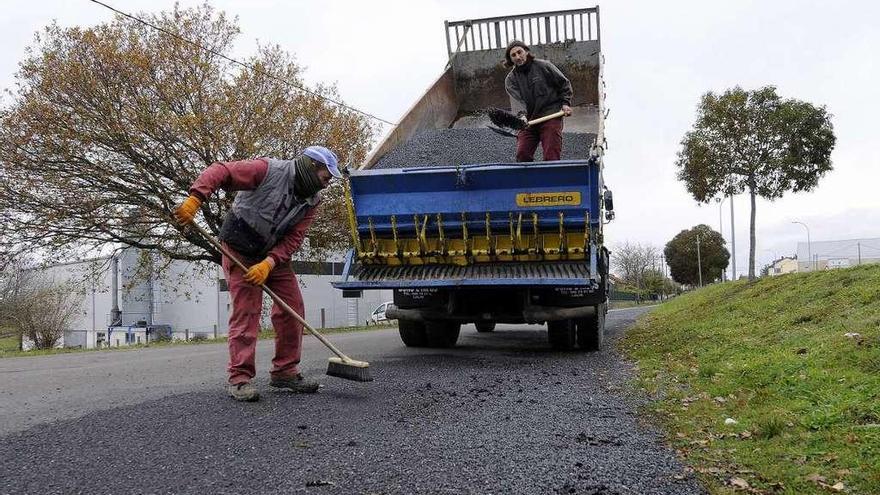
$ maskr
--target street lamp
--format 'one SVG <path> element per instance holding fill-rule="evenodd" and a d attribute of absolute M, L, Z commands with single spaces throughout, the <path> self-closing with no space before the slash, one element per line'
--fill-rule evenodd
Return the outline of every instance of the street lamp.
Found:
<path fill-rule="evenodd" d="M 697 251 L 698 271 L 699 287 L 703 287 L 702 274 L 701 266 L 700 245 L 700 237 L 698 232 L 696 236 L 697 242 Z"/>
<path fill-rule="evenodd" d="M 728 196 L 730 200 L 731 220 L 731 249 L 732 257 L 731 255 L 732 265 L 732 280 L 737 280 L 736 265 L 736 253 L 735 232 L 734 209 L 734 200 L 732 190 Z"/>
<path fill-rule="evenodd" d="M 761 251 L 771 253 L 773 257 L 771 261 L 768 265 L 771 269 L 775 266 L 774 265 L 778 258 L 777 254 L 775 250 L 765 249 Z"/>
<path fill-rule="evenodd" d="M 715 198 L 716 203 L 718 203 L 719 207 L 719 232 L 723 240 L 723 228 L 722 211 L 722 207 L 726 197 L 721 197 L 719 198 Z M 726 274 L 726 272 L 723 268 L 721 274 L 722 275 L 721 280 L 724 281 Z"/>
<path fill-rule="evenodd" d="M 726 199 L 726 197 L 721 197 L 719 198 L 715 198 L 715 200 L 719 207 L 719 232 L 722 236 L 723 238 L 723 227 L 722 212 L 722 208 L 723 204 Z"/>
<path fill-rule="evenodd" d="M 808 266 L 810 267 L 810 271 L 814 271 L 814 267 L 812 266 L 813 260 L 812 261 L 811 244 L 809 227 L 805 223 L 797 221 L 792 221 L 793 224 L 799 224 L 805 227 L 807 233 L 808 245 L 808 252 L 809 262 Z"/>

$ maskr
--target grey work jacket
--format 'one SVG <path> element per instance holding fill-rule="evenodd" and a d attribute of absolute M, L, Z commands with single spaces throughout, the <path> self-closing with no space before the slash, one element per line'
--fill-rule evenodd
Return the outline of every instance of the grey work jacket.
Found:
<path fill-rule="evenodd" d="M 284 160 L 268 159 L 268 172 L 261 184 L 254 190 L 238 192 L 231 209 L 226 216 L 220 232 L 220 238 L 241 254 L 252 257 L 264 257 L 306 214 L 308 209 L 318 204 L 320 200 L 320 192 L 302 201 L 297 199 L 294 194 L 294 181 L 296 173 L 296 164 L 298 160 L 312 160 L 308 157 L 302 156 L 294 160 Z"/>

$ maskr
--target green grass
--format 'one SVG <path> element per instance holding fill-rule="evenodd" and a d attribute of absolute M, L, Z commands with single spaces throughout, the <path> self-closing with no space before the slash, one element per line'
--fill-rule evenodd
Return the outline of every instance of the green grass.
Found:
<path fill-rule="evenodd" d="M 608 305 L 610 309 L 621 309 L 652 306 L 661 303 L 658 301 L 643 301 L 639 303 L 635 301 L 621 300 L 610 300 Z"/>
<path fill-rule="evenodd" d="M 0 355 L 9 352 L 17 352 L 19 348 L 20 339 L 16 336 L 0 336 Z"/>
<path fill-rule="evenodd" d="M 730 480 L 736 477 L 746 481 L 754 493 L 834 493 L 833 485 L 842 483 L 847 493 L 880 493 L 880 265 L 808 274 L 795 274 L 762 279 L 754 283 L 743 281 L 713 285 L 667 302 L 642 319 L 621 343 L 621 348 L 639 364 L 639 385 L 654 397 L 647 411 L 666 429 L 669 441 L 693 467 L 713 493 L 734 493 Z M 725 419 L 732 418 L 738 423 L 726 426 Z M 845 337 L 845 333 L 859 333 L 859 337 Z"/>
<path fill-rule="evenodd" d="M 80 352 L 92 352 L 127 351 L 155 347 L 194 345 L 223 343 L 227 341 L 225 335 L 217 338 L 183 340 L 154 341 L 148 344 L 142 344 L 114 347 L 82 349 L 75 348 L 40 349 L 28 351 L 18 351 L 18 337 L 0 338 L 0 358 L 11 357 L 23 357 L 73 353 Z M 327 328 L 319 330 L 323 335 L 380 330 L 390 328 L 396 328 L 396 325 L 389 325 L 377 325 L 350 327 Z M 273 339 L 275 335 L 271 329 L 264 329 L 259 335 L 259 339 Z"/>

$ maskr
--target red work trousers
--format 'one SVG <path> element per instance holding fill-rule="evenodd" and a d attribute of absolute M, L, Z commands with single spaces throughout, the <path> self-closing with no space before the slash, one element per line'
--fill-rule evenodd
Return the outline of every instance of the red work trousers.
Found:
<path fill-rule="evenodd" d="M 520 130 L 517 135 L 517 141 L 516 158 L 517 162 L 530 162 L 534 160 L 534 154 L 540 141 L 543 153 L 543 160 L 547 161 L 552 160 L 559 160 L 561 156 L 562 146 L 562 141 L 563 119 L 560 117 Z"/>
<path fill-rule="evenodd" d="M 228 365 L 229 383 L 236 384 L 247 382 L 255 376 L 255 357 L 257 340 L 260 329 L 263 295 L 262 288 L 246 282 L 243 278 L 244 273 L 227 257 L 223 255 L 222 262 L 232 301 L 232 312 L 229 320 L 228 343 L 230 360 Z M 276 304 L 272 304 L 271 319 L 275 334 L 275 352 L 270 373 L 279 376 L 287 376 L 299 373 L 298 367 L 301 357 L 303 326 Z M 304 317 L 304 305 L 298 282 L 290 264 L 282 264 L 274 268 L 270 273 L 265 283 L 269 288 L 300 315 Z M 260 261 L 241 257 L 227 245 L 234 256 L 248 267 Z"/>

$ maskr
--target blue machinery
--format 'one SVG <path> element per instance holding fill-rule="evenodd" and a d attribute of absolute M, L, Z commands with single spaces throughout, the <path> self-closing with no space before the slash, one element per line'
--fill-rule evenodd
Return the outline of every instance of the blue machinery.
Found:
<path fill-rule="evenodd" d="M 348 194 L 349 221 L 354 248 L 349 254 L 342 281 L 332 284 L 339 289 L 362 289 L 461 286 L 597 286 L 597 245 L 601 245 L 601 180 L 598 160 L 591 159 L 530 163 L 505 163 L 442 167 L 366 170 L 352 172 Z"/>

